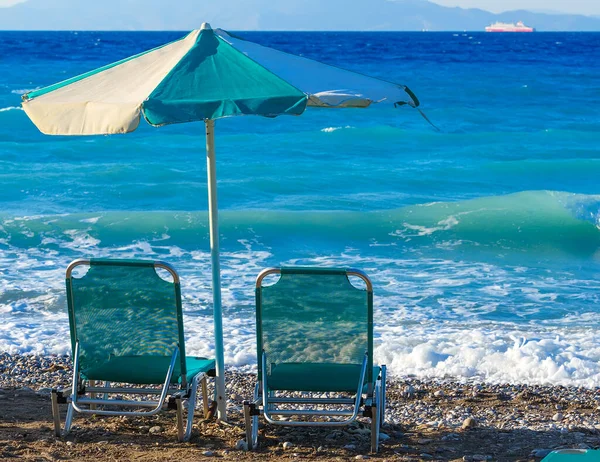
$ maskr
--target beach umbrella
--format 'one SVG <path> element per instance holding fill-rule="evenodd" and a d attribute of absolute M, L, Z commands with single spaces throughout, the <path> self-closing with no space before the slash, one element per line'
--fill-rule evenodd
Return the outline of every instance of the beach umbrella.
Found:
<path fill-rule="evenodd" d="M 257 115 L 272 117 L 287 114 L 300 116 L 308 106 L 325 108 L 366 107 L 374 103 L 418 107 L 419 101 L 407 87 L 321 63 L 253 43 L 205 23 L 181 39 L 44 88 L 23 95 L 23 109 L 42 133 L 53 135 L 88 135 L 128 133 L 136 129 L 142 117 L 153 126 L 199 121 L 205 122 L 209 208 L 209 216 L 213 295 L 217 401 L 218 418 L 224 420 L 226 410 L 220 272 L 214 127 L 214 119 L 240 115 Z"/>

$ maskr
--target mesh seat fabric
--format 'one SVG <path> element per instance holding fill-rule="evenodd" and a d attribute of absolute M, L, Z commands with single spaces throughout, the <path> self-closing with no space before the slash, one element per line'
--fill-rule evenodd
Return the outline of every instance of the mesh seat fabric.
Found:
<path fill-rule="evenodd" d="M 153 262 L 92 261 L 88 272 L 81 278 L 73 277 L 67 280 L 72 343 L 75 351 L 75 342 L 79 341 L 80 372 L 89 379 L 114 381 L 143 384 L 152 384 L 164 382 L 170 361 L 175 348 L 179 347 L 180 359 L 176 362 L 172 381 L 177 382 L 186 371 L 186 366 L 179 284 L 162 279 L 156 272 Z"/>
<path fill-rule="evenodd" d="M 273 390 L 290 391 L 335 392 L 356 392 L 361 370 L 361 365 L 347 364 L 305 363 L 285 363 L 278 365 L 272 365 L 271 373 L 268 378 L 268 382 L 269 388 Z M 373 377 L 378 377 L 380 370 L 379 366 L 374 366 L 372 372 Z"/>
<path fill-rule="evenodd" d="M 88 380 L 100 380 L 112 382 L 123 382 L 135 384 L 159 384 L 165 382 L 165 375 L 171 361 L 171 357 L 161 356 L 119 356 L 113 358 L 97 367 L 88 367 L 85 374 L 81 374 Z M 201 372 L 207 372 L 215 368 L 215 361 L 204 358 L 194 357 L 186 357 L 186 364 L 187 372 L 186 377 L 187 383 L 190 383 L 194 376 Z M 181 375 L 172 375 L 170 383 L 181 383 Z"/>
<path fill-rule="evenodd" d="M 280 278 L 275 284 L 257 289 L 257 322 L 259 326 L 258 345 L 260 358 L 264 349 L 267 360 L 267 381 L 270 389 L 317 391 L 356 391 L 364 358 L 365 352 L 369 352 L 369 367 L 372 367 L 372 300 L 370 292 L 354 287 L 349 281 L 345 270 L 289 269 L 282 269 Z M 366 384 L 372 380 L 372 372 L 368 370 L 365 379 Z"/>

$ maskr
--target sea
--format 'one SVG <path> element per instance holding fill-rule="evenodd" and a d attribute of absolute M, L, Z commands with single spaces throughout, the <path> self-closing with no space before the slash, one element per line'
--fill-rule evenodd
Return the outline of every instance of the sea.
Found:
<path fill-rule="evenodd" d="M 238 32 L 243 37 L 268 46 L 409 86 L 421 101 L 421 108 L 437 129 L 411 107 L 373 106 L 366 109 L 309 109 L 301 116 L 229 118 L 216 121 L 216 141 L 226 366 L 249 372 L 255 367 L 254 280 L 263 268 L 285 265 L 360 268 L 373 279 L 375 311 L 375 361 L 387 365 L 392 376 L 481 382 L 600 386 L 600 33 L 489 34 L 472 32 Z M 82 137 L 42 136 L 20 108 L 22 94 L 184 36 L 185 32 L 0 32 L 0 352 L 32 354 L 71 354 L 64 282 L 66 266 L 74 259 L 96 257 L 154 259 L 170 262 L 181 274 L 188 354 L 209 355 L 214 353 L 204 125 L 195 123 L 153 128 L 143 122 L 136 132 L 126 135 Z"/>

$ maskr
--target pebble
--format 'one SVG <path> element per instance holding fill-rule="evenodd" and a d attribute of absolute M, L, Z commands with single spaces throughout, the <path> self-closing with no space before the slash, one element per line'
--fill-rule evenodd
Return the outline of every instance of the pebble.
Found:
<path fill-rule="evenodd" d="M 158 434 L 162 432 L 163 431 L 162 427 L 158 426 L 154 426 L 150 428 L 149 428 L 148 432 L 151 434 Z"/>
<path fill-rule="evenodd" d="M 355 458 L 357 460 L 362 460 L 369 459 L 369 456 L 365 455 L 356 455 Z"/>
<path fill-rule="evenodd" d="M 366 428 L 355 427 L 351 427 L 347 429 L 346 432 L 350 434 L 368 434 L 370 433 L 370 429 Z"/>
<path fill-rule="evenodd" d="M 248 445 L 244 439 L 240 439 L 242 440 L 238 440 L 235 446 L 235 449 L 238 450 L 247 451 L 248 449 Z"/>
<path fill-rule="evenodd" d="M 380 440 L 383 441 L 390 439 L 390 436 L 388 434 L 380 432 L 379 437 Z"/>
<path fill-rule="evenodd" d="M 324 438 L 327 440 L 333 440 L 338 438 L 343 434 L 339 431 L 336 431 L 331 433 Z"/>
<path fill-rule="evenodd" d="M 72 441 L 66 441 L 66 445 L 69 446 L 73 446 L 74 444 L 74 442 Z"/>
<path fill-rule="evenodd" d="M 282 446 L 284 450 L 288 450 L 292 448 L 293 448 L 294 445 L 290 442 L 286 442 L 288 441 L 284 442 Z"/>
<path fill-rule="evenodd" d="M 352 444 L 348 444 L 344 446 L 343 445 L 343 449 L 350 450 L 354 450 L 356 449 L 356 445 Z"/>
<path fill-rule="evenodd" d="M 562 413 L 558 412 L 559 413 L 554 414 L 552 418 L 552 420 L 556 422 L 561 421 L 563 420 L 564 416 Z"/>
<path fill-rule="evenodd" d="M 437 390 L 434 394 L 435 397 L 443 397 L 445 396 L 445 392 L 442 390 Z"/>
<path fill-rule="evenodd" d="M 477 421 L 473 417 L 469 417 L 465 419 L 462 424 L 462 429 L 467 430 L 465 429 L 473 428 L 477 426 Z"/>
<path fill-rule="evenodd" d="M 408 386 L 405 386 L 402 392 L 402 395 L 407 398 L 409 398 L 413 397 L 415 393 L 415 388 L 410 385 L 406 385 Z"/>

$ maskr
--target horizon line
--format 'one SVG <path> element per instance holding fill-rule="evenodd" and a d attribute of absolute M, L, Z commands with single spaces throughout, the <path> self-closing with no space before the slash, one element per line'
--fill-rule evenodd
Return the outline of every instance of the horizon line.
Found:
<path fill-rule="evenodd" d="M 467 29 L 430 30 L 416 29 L 391 29 L 379 30 L 357 29 L 342 29 L 320 30 L 298 29 L 241 29 L 229 28 L 223 30 L 229 30 L 235 32 L 276 32 L 299 33 L 380 33 L 395 33 L 399 32 L 420 33 L 474 33 L 495 34 L 482 29 L 477 29 L 473 30 Z M 90 29 L 0 29 L 0 32 L 125 32 L 129 33 L 150 32 L 155 32 L 159 33 L 166 32 L 188 32 L 195 29 Z M 600 33 L 600 30 L 536 30 L 532 33 Z M 501 34 L 515 34 L 510 32 L 498 33 Z"/>

